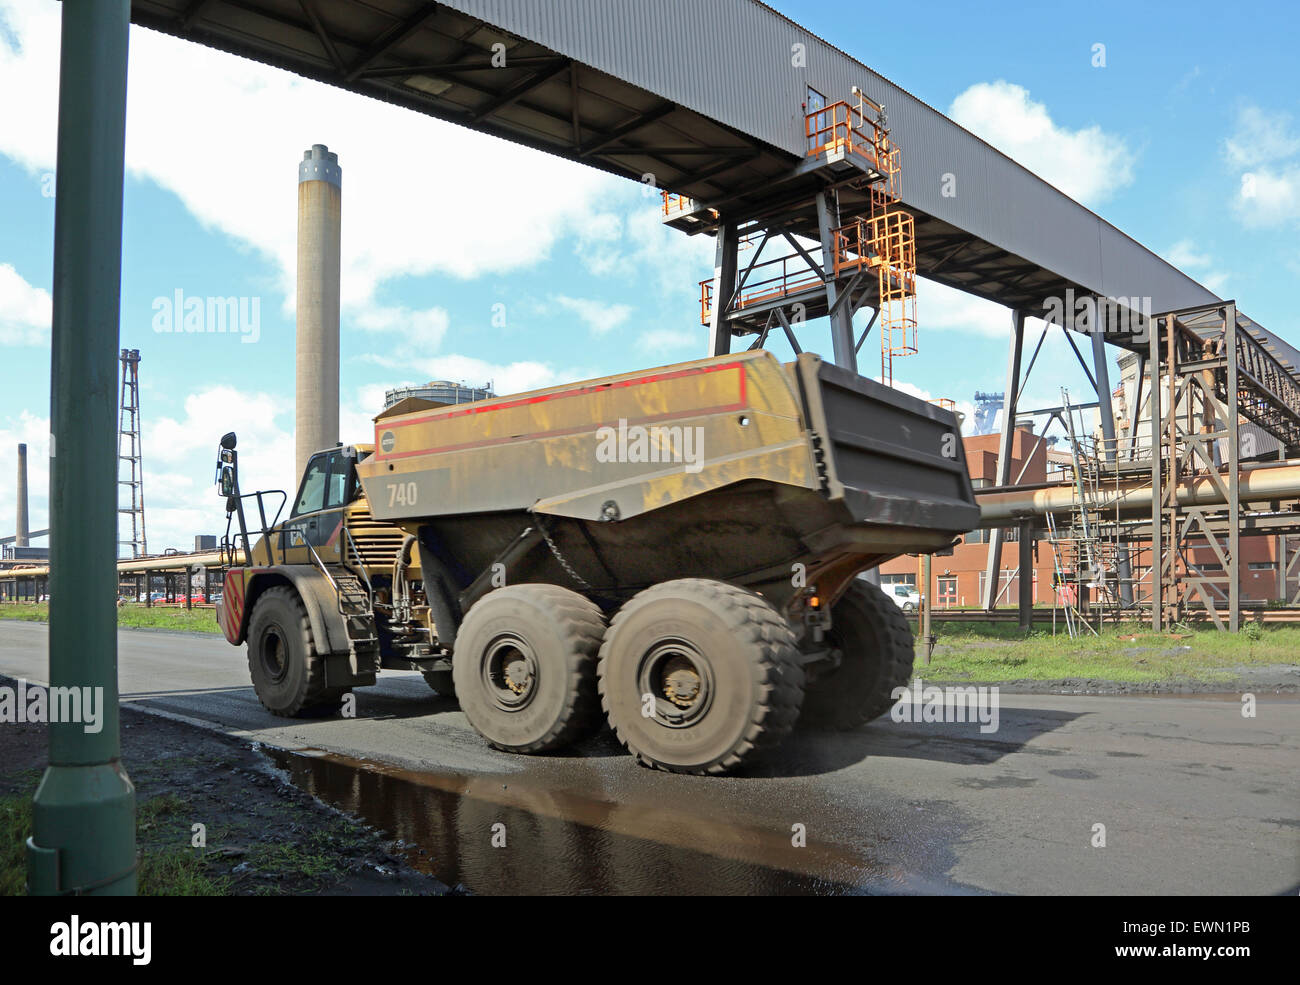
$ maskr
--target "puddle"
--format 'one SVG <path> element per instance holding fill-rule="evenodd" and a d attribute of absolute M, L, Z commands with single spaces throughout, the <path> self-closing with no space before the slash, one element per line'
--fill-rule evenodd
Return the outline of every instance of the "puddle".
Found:
<path fill-rule="evenodd" d="M 952 885 L 935 885 L 832 844 L 795 848 L 787 831 L 753 827 L 660 806 L 634 806 L 534 785 L 519 776 L 461 776 L 411 771 L 390 765 L 312 751 L 306 754 L 264 747 L 264 751 L 296 786 L 406 843 L 408 863 L 451 886 L 462 884 L 475 894 L 603 895 L 664 894 L 832 895 L 878 893 L 954 892 Z"/>

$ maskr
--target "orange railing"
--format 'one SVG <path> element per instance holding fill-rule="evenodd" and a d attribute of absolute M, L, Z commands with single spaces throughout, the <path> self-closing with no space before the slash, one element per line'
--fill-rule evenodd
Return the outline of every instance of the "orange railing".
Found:
<path fill-rule="evenodd" d="M 688 196 L 663 190 L 661 194 L 662 198 L 662 215 L 667 216 L 680 212 L 694 211 L 694 200 Z"/>
<path fill-rule="evenodd" d="M 859 93 L 855 104 L 841 101 L 805 114 L 805 133 L 808 143 L 807 156 L 813 157 L 823 153 L 851 152 L 867 158 L 874 170 L 892 178 L 900 173 L 901 161 L 899 150 L 891 141 L 887 127 L 883 123 L 880 107 Z"/>
<path fill-rule="evenodd" d="M 757 263 L 750 267 L 746 282 L 732 302 L 732 308 L 738 310 L 765 302 L 781 299 L 823 285 L 824 281 L 821 275 L 809 268 L 801 256 L 790 254 Z M 700 282 L 701 290 L 701 323 L 707 325 L 712 312 L 713 280 L 709 279 Z"/>

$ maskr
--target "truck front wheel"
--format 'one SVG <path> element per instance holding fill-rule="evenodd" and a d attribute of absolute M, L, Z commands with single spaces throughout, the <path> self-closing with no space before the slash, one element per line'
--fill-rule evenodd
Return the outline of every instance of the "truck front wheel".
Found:
<path fill-rule="evenodd" d="M 785 619 L 757 594 L 722 582 L 703 579 L 681 579 L 659 584 L 638 594 L 616 614 L 602 647 L 598 675 L 603 707 L 620 740 L 643 765 L 678 773 L 717 774 L 728 772 L 779 741 L 793 728 L 803 695 L 803 675 L 793 633 Z"/>
<path fill-rule="evenodd" d="M 543 584 L 520 584 L 493 590 L 472 606 L 458 630 L 452 659 L 454 691 L 469 722 L 495 747 L 514 752 L 533 753 L 559 748 L 577 739 L 599 722 L 599 703 L 595 683 L 595 662 L 605 627 L 601 609 L 582 596 L 562 587 Z"/>
<path fill-rule="evenodd" d="M 273 714 L 290 717 L 336 710 L 340 699 L 351 688 L 326 688 L 324 659 L 316 649 L 307 612 L 295 590 L 287 586 L 278 586 L 266 590 L 257 599 L 250 619 L 248 635 L 248 661 L 251 679 L 260 702 Z"/>
<path fill-rule="evenodd" d="M 843 730 L 857 727 L 880 716 L 893 705 L 893 691 L 910 683 L 914 657 L 914 638 L 907 619 L 895 603 L 880 589 L 860 579 L 856 580 L 832 608 L 832 625 L 826 644 L 842 651 L 839 667 L 809 683 L 800 724 Z"/>

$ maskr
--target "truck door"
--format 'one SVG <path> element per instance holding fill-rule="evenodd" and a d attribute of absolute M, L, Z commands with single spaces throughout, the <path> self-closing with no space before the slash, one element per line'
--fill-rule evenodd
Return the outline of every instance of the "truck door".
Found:
<path fill-rule="evenodd" d="M 343 510 L 349 490 L 352 461 L 340 450 L 317 454 L 309 461 L 289 519 L 283 526 L 282 542 L 285 564 L 314 564 L 307 547 L 309 543 L 321 561 L 328 564 L 342 560 L 342 530 Z"/>

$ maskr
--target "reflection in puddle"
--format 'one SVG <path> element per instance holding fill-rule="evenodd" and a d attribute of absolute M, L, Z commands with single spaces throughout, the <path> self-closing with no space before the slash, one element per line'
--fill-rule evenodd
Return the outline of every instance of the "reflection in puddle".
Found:
<path fill-rule="evenodd" d="M 778 829 L 750 827 L 660 807 L 632 806 L 532 785 L 518 776 L 460 776 L 425 773 L 329 754 L 305 755 L 266 747 L 265 751 L 298 787 L 402 841 L 424 849 L 427 855 L 410 852 L 408 863 L 452 886 L 461 883 L 476 894 L 821 894 L 922 892 L 953 889 L 920 884 L 908 875 L 832 845 L 792 846 L 791 835 Z"/>

